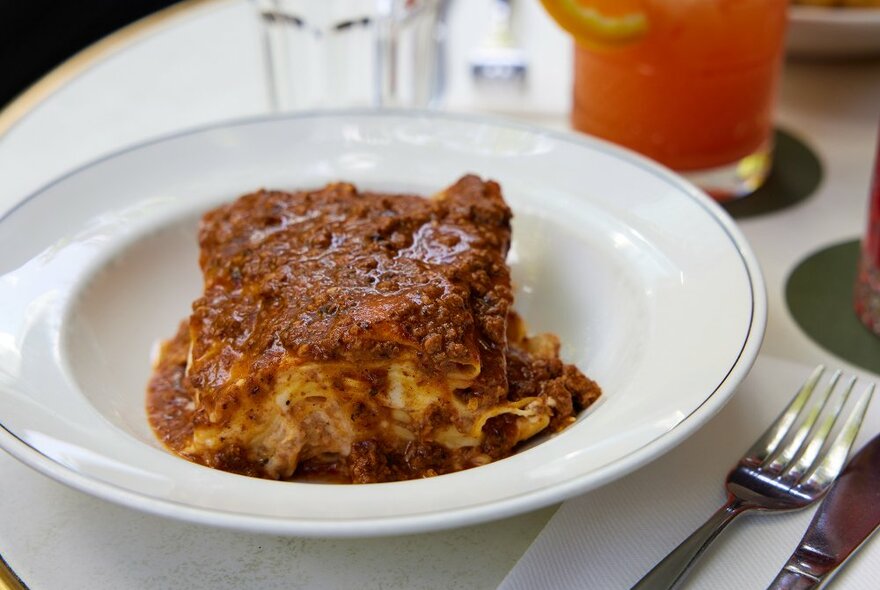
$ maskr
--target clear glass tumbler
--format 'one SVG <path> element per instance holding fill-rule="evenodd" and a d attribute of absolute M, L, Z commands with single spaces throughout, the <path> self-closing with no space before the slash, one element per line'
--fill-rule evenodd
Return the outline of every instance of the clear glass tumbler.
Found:
<path fill-rule="evenodd" d="M 880 138 L 878 144 L 873 175 L 872 187 L 870 197 L 867 229 L 861 245 L 861 252 L 854 295 L 855 305 L 855 310 L 861 321 L 876 334 L 880 337 Z"/>
<path fill-rule="evenodd" d="M 444 52 L 446 0 L 253 0 L 262 23 L 269 95 L 273 111 L 372 106 L 435 107 L 444 90 Z"/>

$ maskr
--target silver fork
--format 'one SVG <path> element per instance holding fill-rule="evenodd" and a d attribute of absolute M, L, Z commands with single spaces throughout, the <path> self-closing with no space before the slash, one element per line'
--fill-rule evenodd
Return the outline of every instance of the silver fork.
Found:
<path fill-rule="evenodd" d="M 827 388 L 813 399 L 813 394 L 825 368 L 819 365 L 777 419 L 746 453 L 728 475 L 726 485 L 728 501 L 704 524 L 659 563 L 634 586 L 633 590 L 656 590 L 673 588 L 683 579 L 709 545 L 734 518 L 746 511 L 778 511 L 804 508 L 822 497 L 842 469 L 861 425 L 874 389 L 873 383 L 862 393 L 832 443 L 825 444 L 855 385 L 855 378 L 850 379 L 842 395 L 836 397 L 832 409 L 819 420 L 841 376 L 840 370 L 834 373 Z"/>

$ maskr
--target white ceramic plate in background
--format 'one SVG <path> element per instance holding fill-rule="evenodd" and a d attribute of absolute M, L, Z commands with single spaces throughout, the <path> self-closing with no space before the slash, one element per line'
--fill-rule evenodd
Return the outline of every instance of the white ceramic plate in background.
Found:
<path fill-rule="evenodd" d="M 368 536 L 447 528 L 505 516 L 553 503 L 620 477 L 675 446 L 719 410 L 752 365 L 764 333 L 766 306 L 762 280 L 752 253 L 731 221 L 714 202 L 677 176 L 636 155 L 598 141 L 474 117 L 406 112 L 353 112 L 248 120 L 187 132 L 124 150 L 81 168 L 45 187 L 0 220 L 0 445 L 27 464 L 80 490 L 141 510 L 202 523 L 274 533 L 319 536 Z M 295 189 L 346 179 L 365 189 L 433 193 L 469 171 L 499 180 L 515 213 L 514 242 L 510 260 L 518 290 L 516 304 L 534 331 L 556 331 L 563 341 L 563 355 L 604 386 L 604 398 L 571 427 L 551 439 L 494 464 L 425 480 L 356 486 L 275 482 L 244 477 L 192 464 L 163 450 L 148 429 L 143 395 L 155 342 L 171 336 L 200 289 L 195 230 L 199 213 L 261 186 Z"/>
<path fill-rule="evenodd" d="M 880 8 L 821 7 L 807 6 L 790 6 L 789 11 L 789 29 L 787 35 L 787 49 L 789 54 L 798 57 L 823 58 L 841 58 L 875 56 L 880 55 Z"/>

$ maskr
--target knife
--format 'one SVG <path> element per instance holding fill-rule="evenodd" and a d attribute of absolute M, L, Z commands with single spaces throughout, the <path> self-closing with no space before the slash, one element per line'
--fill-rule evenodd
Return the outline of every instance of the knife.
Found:
<path fill-rule="evenodd" d="M 823 588 L 846 560 L 855 553 L 880 525 L 880 434 L 862 448 L 853 458 L 835 482 L 815 514 L 804 536 L 784 567 L 767 590 L 802 590 Z"/>

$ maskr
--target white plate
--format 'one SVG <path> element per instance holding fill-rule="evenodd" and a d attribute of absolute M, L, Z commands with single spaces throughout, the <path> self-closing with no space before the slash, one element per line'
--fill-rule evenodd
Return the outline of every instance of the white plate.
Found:
<path fill-rule="evenodd" d="M 138 509 L 172 517 L 240 529 L 310 536 L 369 536 L 447 528 L 505 516 L 551 504 L 616 479 L 674 447 L 719 410 L 748 371 L 758 351 L 765 324 L 766 302 L 760 271 L 742 235 L 714 202 L 677 176 L 636 155 L 596 140 L 478 118 L 424 113 L 349 112 L 236 122 L 188 132 L 126 149 L 77 170 L 42 189 L 0 220 L 0 300 L 0 445 L 36 470 L 81 490 Z M 475 469 L 425 480 L 357 486 L 289 483 L 248 478 L 195 465 L 162 450 L 147 425 L 143 400 L 154 342 L 170 337 L 200 289 L 195 230 L 198 213 L 261 186 L 302 189 L 345 178 L 366 189 L 436 191 L 467 171 L 499 180 L 516 215 L 511 259 L 519 308 L 534 331 L 556 331 L 562 338 L 564 355 L 604 386 L 603 400 L 563 433 L 507 459 Z"/>
<path fill-rule="evenodd" d="M 789 28 L 787 38 L 787 48 L 789 54 L 797 57 L 832 58 L 859 57 L 880 55 L 880 8 L 867 8 L 792 6 L 789 10 Z"/>

